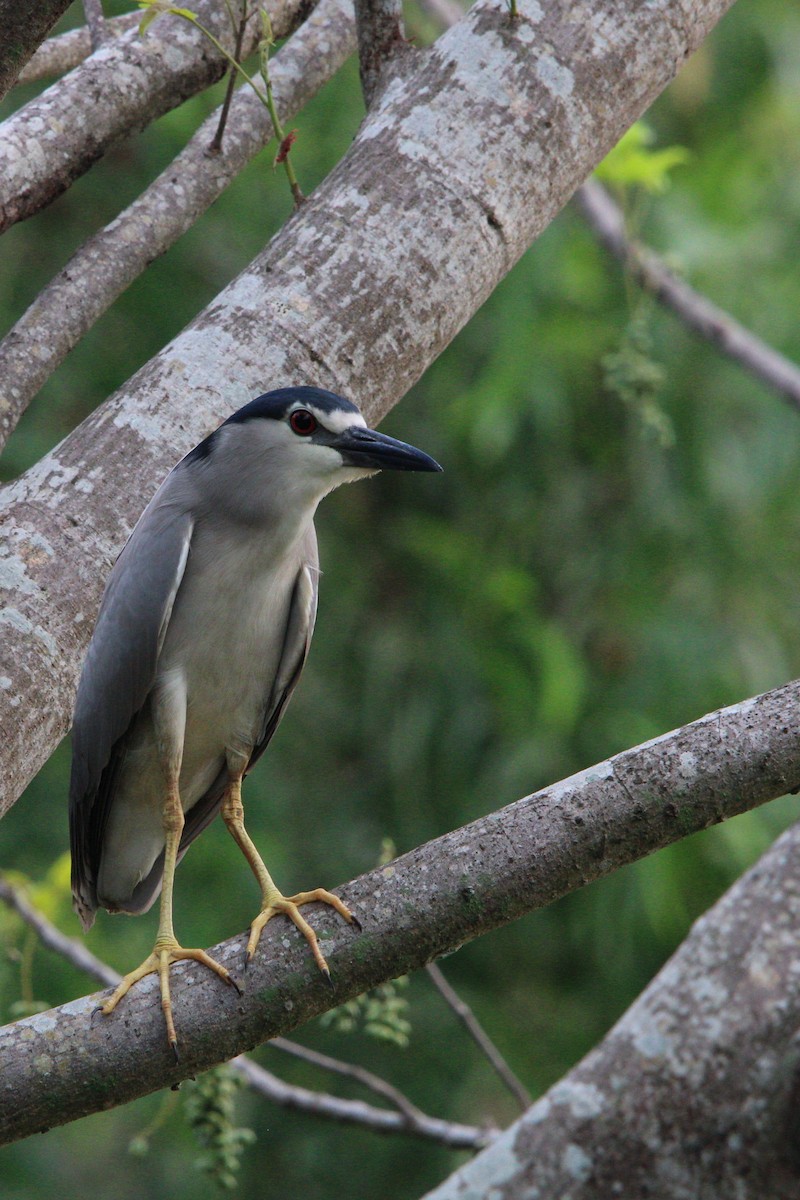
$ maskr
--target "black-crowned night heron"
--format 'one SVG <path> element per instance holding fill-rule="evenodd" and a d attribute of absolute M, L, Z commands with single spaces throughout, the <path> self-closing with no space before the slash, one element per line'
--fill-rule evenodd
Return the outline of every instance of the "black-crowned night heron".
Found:
<path fill-rule="evenodd" d="M 97 907 L 132 914 L 146 912 L 161 891 L 160 919 L 154 950 L 138 968 L 126 976 L 101 1010 L 108 1015 L 137 979 L 158 973 L 169 1041 L 176 1048 L 168 975 L 171 962 L 194 958 L 232 984 L 230 973 L 201 950 L 182 948 L 173 933 L 172 900 L 175 864 L 219 811 L 251 867 L 262 890 L 261 908 L 251 926 L 247 949 L 248 962 L 270 917 L 285 912 L 306 937 L 321 970 L 330 977 L 315 934 L 298 909 L 312 900 L 328 903 L 350 923 L 355 918 L 338 898 L 321 888 L 286 898 L 277 888 L 244 827 L 240 783 L 270 743 L 303 667 L 315 622 L 319 561 L 313 519 L 320 498 L 338 486 L 382 470 L 438 471 L 442 468 L 423 452 L 370 429 L 353 403 L 318 388 L 300 387 L 269 392 L 238 410 L 173 469 L 146 508 L 110 574 L 81 677 L 74 718 L 70 818 L 74 904 L 86 930 L 92 925 Z"/>

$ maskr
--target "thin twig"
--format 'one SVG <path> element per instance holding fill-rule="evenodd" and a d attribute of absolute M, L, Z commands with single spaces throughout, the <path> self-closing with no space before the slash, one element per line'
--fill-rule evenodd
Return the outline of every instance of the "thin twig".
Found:
<path fill-rule="evenodd" d="M 355 1080 L 389 1101 L 412 1122 L 424 1121 L 425 1114 L 399 1090 L 389 1083 L 366 1069 L 355 1064 L 351 1064 L 316 1051 L 282 1037 L 275 1037 L 267 1044 L 272 1047 L 323 1069 Z"/>
<path fill-rule="evenodd" d="M 494 1131 L 428 1116 L 388 1083 L 370 1072 L 307 1049 L 284 1038 L 274 1038 L 270 1044 L 284 1052 L 340 1074 L 352 1077 L 391 1101 L 399 1111 L 393 1111 L 288 1084 L 243 1055 L 232 1060 L 230 1065 L 245 1078 L 252 1088 L 279 1105 L 342 1122 L 358 1124 L 380 1133 L 404 1133 L 416 1135 L 452 1148 L 479 1150 L 489 1144 L 496 1135 Z M 107 986 L 115 986 L 121 977 L 115 970 L 94 956 L 79 942 L 66 936 L 27 900 L 20 889 L 0 876 L 0 899 L 13 909 L 36 934 L 42 943 L 76 967 Z"/>
<path fill-rule="evenodd" d="M 102 6 L 102 0 L 82 0 L 86 23 L 89 29 L 92 51 L 96 50 L 109 38 Z"/>
<path fill-rule="evenodd" d="M 100 54 L 94 54 L 4 121 L 0 141 L 0 232 L 34 214 L 61 194 L 111 147 L 225 76 L 227 55 L 200 42 L 194 25 L 197 21 L 231 48 L 234 41 L 217 0 L 192 0 L 193 23 L 162 17 L 143 39 L 137 27 L 110 41 Z M 289 35 L 308 16 L 308 0 L 269 0 L 276 38 Z M 254 51 L 258 38 L 257 22 L 249 21 L 241 53 L 244 60 Z M 39 8 L 29 4 L 16 8 Z"/>
<path fill-rule="evenodd" d="M 500 1078 L 517 1099 L 523 1112 L 532 1104 L 532 1097 L 524 1085 L 517 1077 L 475 1016 L 468 1004 L 458 995 L 445 978 L 440 968 L 434 962 L 426 965 L 426 971 L 439 992 L 460 1020 Z"/>
<path fill-rule="evenodd" d="M 42 943 L 76 967 L 106 986 L 115 986 L 122 977 L 109 966 L 97 958 L 81 943 L 65 935 L 28 901 L 21 890 L 0 875 L 0 899 L 15 911 L 27 925 L 34 930 Z"/>
<path fill-rule="evenodd" d="M 676 313 L 685 324 L 776 391 L 796 409 L 800 409 L 800 368 L 746 328 L 727 313 L 673 274 L 656 254 L 633 241 L 627 235 L 622 211 L 603 186 L 594 180 L 587 180 L 575 195 L 587 221 L 601 242 L 625 267 L 639 284 Z"/>
<path fill-rule="evenodd" d="M 413 1134 L 455 1149 L 478 1150 L 489 1144 L 498 1136 L 496 1131 L 469 1126 L 425 1116 L 419 1121 L 410 1121 L 405 1115 L 395 1111 L 378 1108 L 361 1101 L 345 1099 L 287 1084 L 251 1060 L 240 1057 L 231 1061 L 233 1068 L 240 1069 L 252 1088 L 281 1106 L 338 1121 L 358 1124 L 376 1132 Z"/>
<path fill-rule="evenodd" d="M 222 146 L 222 141 L 230 107 L 237 81 L 237 71 L 231 66 L 225 97 L 220 112 L 219 122 L 214 136 L 208 148 L 209 154 L 218 154 Z M 236 40 L 233 56 L 236 61 L 240 61 L 244 34 L 248 18 L 247 0 L 241 0 L 241 16 L 236 28 Z"/>
<path fill-rule="evenodd" d="M 305 198 L 299 186 L 290 157 L 290 152 L 295 136 L 295 130 L 287 135 L 282 124 L 274 96 L 273 84 L 270 72 L 269 55 L 276 43 L 269 15 L 265 9 L 261 9 L 260 13 L 262 24 L 262 38 L 259 44 L 259 57 L 260 71 L 265 89 L 264 101 L 268 110 L 278 145 L 278 151 L 273 165 L 283 164 L 296 209 L 300 207 Z"/>

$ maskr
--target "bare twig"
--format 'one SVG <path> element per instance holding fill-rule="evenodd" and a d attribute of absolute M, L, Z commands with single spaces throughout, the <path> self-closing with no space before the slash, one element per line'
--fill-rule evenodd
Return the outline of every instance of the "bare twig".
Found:
<path fill-rule="evenodd" d="M 219 111 L 219 119 L 216 130 L 208 149 L 209 154 L 217 154 L 221 151 L 222 141 L 230 107 L 238 78 L 236 70 L 231 66 L 229 70 L 229 79 L 223 103 Z M 244 34 L 247 22 L 247 6 L 248 0 L 241 0 L 241 12 L 236 31 L 236 40 L 233 53 L 234 59 L 238 62 L 241 57 Z"/>
<path fill-rule="evenodd" d="M 396 62 L 400 55 L 410 53 L 412 48 L 405 38 L 402 8 L 402 0 L 355 0 L 355 5 L 361 85 L 366 106 L 370 106 L 387 82 L 387 68 Z"/>
<path fill-rule="evenodd" d="M 497 1134 L 493 1131 L 428 1116 L 389 1083 L 366 1070 L 319 1053 L 280 1037 L 269 1043 L 272 1047 L 325 1069 L 354 1079 L 390 1101 L 398 1111 L 392 1112 L 363 1103 L 288 1084 L 243 1055 L 231 1061 L 232 1068 L 242 1074 L 252 1088 L 279 1105 L 337 1121 L 358 1124 L 380 1133 L 405 1133 L 422 1137 L 452 1148 L 477 1150 L 487 1146 Z M 21 890 L 0 875 L 0 900 L 9 905 L 36 934 L 41 942 L 76 967 L 109 987 L 114 987 L 121 977 L 115 970 L 94 956 L 79 942 L 66 936 L 27 900 Z"/>
<path fill-rule="evenodd" d="M 283 1037 L 277 1037 L 270 1040 L 269 1046 L 323 1069 L 355 1080 L 387 1100 L 411 1122 L 418 1122 L 425 1117 L 421 1110 L 398 1089 L 373 1073 L 355 1064 L 351 1064 L 310 1049 Z"/>
<path fill-rule="evenodd" d="M 439 992 L 463 1024 L 484 1055 L 503 1082 L 516 1098 L 523 1111 L 531 1104 L 532 1098 L 525 1086 L 517 1077 L 475 1016 L 469 1005 L 455 992 L 436 963 L 429 963 L 426 967 L 426 971 Z"/>
<path fill-rule="evenodd" d="M 623 212 L 600 183 L 588 179 L 575 194 L 583 214 L 602 243 L 622 263 L 638 283 L 675 312 L 684 323 L 777 392 L 795 408 L 800 410 L 800 368 L 743 326 L 731 316 L 674 275 L 653 252 L 631 240 L 626 234 Z"/>
<path fill-rule="evenodd" d="M 88 27 L 84 25 L 49 39 L 41 45 L 19 75 L 17 84 L 26 84 L 64 74 L 75 67 L 92 53 L 92 45 Z M 106 20 L 105 25 L 109 37 L 116 37 L 138 26 L 142 15 L 138 12 L 131 12 Z"/>
<path fill-rule="evenodd" d="M 82 0 L 85 17 L 89 31 L 92 50 L 97 50 L 109 37 L 101 0 Z"/>
<path fill-rule="evenodd" d="M 411 1120 L 400 1112 L 378 1108 L 360 1101 L 345 1099 L 287 1084 L 250 1059 L 233 1059 L 232 1065 L 241 1070 L 250 1085 L 267 1098 L 285 1107 L 342 1122 L 353 1123 L 366 1127 L 375 1132 L 412 1134 L 435 1141 L 450 1148 L 477 1150 L 490 1144 L 498 1135 L 493 1131 L 423 1116 L 417 1120 Z"/>
<path fill-rule="evenodd" d="M 274 131 L 263 107 L 250 91 L 240 91 L 232 102 L 224 145 L 210 160 L 207 153 L 210 140 L 221 122 L 218 113 L 209 117 L 174 161 L 120 216 L 85 242 L 0 343 L 0 449 L 4 445 L 31 399 L 57 366 L 114 301 L 157 256 L 165 252 L 221 194 L 235 176 L 271 139 Z M 275 103 L 287 120 L 337 71 L 356 45 L 352 10 L 347 0 L 324 0 L 272 61 L 271 74 Z"/>
<path fill-rule="evenodd" d="M 295 209 L 298 209 L 305 199 L 296 177 L 290 153 L 295 137 L 295 131 L 291 131 L 287 134 L 284 128 L 276 105 L 269 56 L 275 45 L 275 37 L 268 14 L 262 9 L 262 37 L 259 47 L 260 71 L 265 89 L 264 98 L 278 145 L 278 151 L 275 158 L 274 165 L 282 164 L 292 193 Z"/>
<path fill-rule="evenodd" d="M 0 899 L 15 911 L 27 925 L 33 929 L 43 944 L 79 969 L 106 986 L 115 986 L 121 977 L 109 966 L 98 959 L 80 942 L 65 935 L 28 901 L 21 890 L 0 875 Z"/>

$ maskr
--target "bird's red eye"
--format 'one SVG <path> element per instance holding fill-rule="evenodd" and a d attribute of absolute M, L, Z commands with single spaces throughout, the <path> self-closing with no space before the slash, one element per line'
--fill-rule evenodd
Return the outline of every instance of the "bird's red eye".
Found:
<path fill-rule="evenodd" d="M 290 426 L 295 433 L 302 436 L 309 436 L 317 429 L 317 420 L 309 411 L 302 409 L 296 409 L 291 413 L 289 421 Z"/>

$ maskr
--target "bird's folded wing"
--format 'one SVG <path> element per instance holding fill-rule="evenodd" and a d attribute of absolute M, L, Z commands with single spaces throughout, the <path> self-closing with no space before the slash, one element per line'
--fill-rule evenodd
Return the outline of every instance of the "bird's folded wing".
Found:
<path fill-rule="evenodd" d="M 70 835 L 73 859 L 73 886 L 79 912 L 84 905 L 88 920 L 96 902 L 94 878 L 109 808 L 113 800 L 113 778 L 126 733 L 146 699 L 155 679 L 158 657 L 188 558 L 193 528 L 191 515 L 170 486 L 171 475 L 143 514 L 112 570 L 102 601 L 95 630 L 79 686 L 73 729 L 73 760 L 70 787 Z"/>

